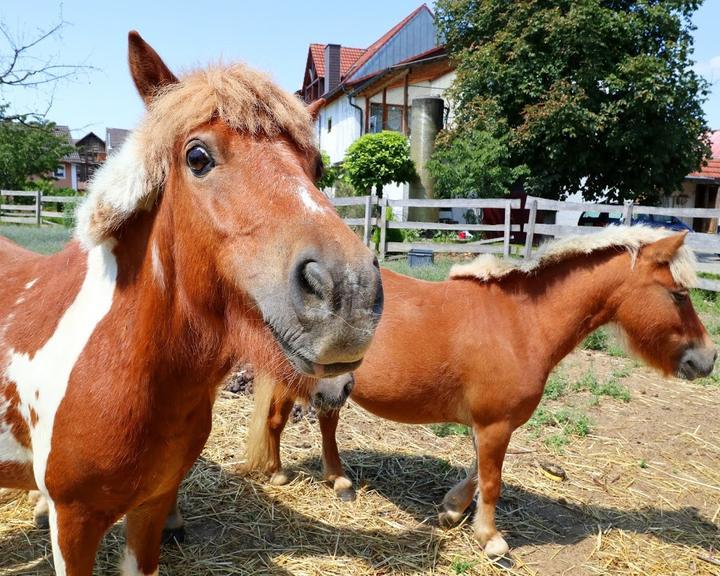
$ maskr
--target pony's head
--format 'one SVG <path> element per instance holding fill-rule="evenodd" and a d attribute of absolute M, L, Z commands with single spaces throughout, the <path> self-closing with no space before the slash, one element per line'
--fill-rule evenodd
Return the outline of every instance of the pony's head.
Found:
<path fill-rule="evenodd" d="M 121 236 L 135 221 L 152 219 L 146 252 L 158 288 L 174 294 L 178 306 L 229 318 L 227 306 L 242 308 L 242 314 L 258 314 L 297 371 L 316 376 L 336 375 L 358 366 L 371 339 L 382 310 L 382 289 L 376 259 L 336 214 L 330 201 L 313 185 L 323 168 L 314 140 L 310 113 L 296 98 L 279 89 L 267 77 L 242 65 L 212 67 L 177 78 L 149 45 L 135 31 L 129 34 L 129 63 L 134 82 L 148 109 L 145 117 L 121 150 L 107 161 L 94 180 L 86 202 L 79 208 L 77 236 L 87 248 Z"/>
<path fill-rule="evenodd" d="M 651 365 L 666 373 L 689 379 L 706 376 L 712 371 L 717 354 L 717 350 L 693 307 L 688 291 L 695 281 L 694 257 L 684 243 L 686 232 L 663 237 L 640 247 L 635 257 L 634 270 L 627 278 L 625 288 L 619 292 L 615 319 L 627 336 L 627 342 L 631 349 Z"/>

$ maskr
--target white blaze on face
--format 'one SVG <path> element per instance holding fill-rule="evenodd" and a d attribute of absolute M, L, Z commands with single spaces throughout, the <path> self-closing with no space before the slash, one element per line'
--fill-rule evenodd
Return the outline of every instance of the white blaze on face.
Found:
<path fill-rule="evenodd" d="M 159 287 L 164 290 L 165 288 L 165 277 L 161 259 L 160 260 L 159 250 L 156 242 L 154 240 L 153 242 L 151 250 L 152 268 L 154 277 Z"/>
<path fill-rule="evenodd" d="M 47 462 L 52 446 L 52 433 L 56 412 L 65 395 L 72 370 L 98 324 L 111 309 L 117 274 L 117 264 L 112 251 L 112 242 L 107 242 L 88 251 L 86 276 L 76 297 L 60 319 L 54 332 L 44 345 L 31 356 L 25 353 L 18 353 L 10 350 L 10 361 L 6 370 L 7 381 L 15 383 L 20 399 L 20 412 L 30 428 L 33 454 L 33 466 L 36 483 L 42 492 L 46 494 L 45 477 Z M 36 424 L 31 426 L 30 409 L 35 411 L 37 418 Z"/>
<path fill-rule="evenodd" d="M 311 212 L 324 212 L 325 208 L 317 203 L 312 197 L 307 187 L 302 184 L 301 183 L 298 187 L 297 191 L 303 203 L 307 210 Z"/>

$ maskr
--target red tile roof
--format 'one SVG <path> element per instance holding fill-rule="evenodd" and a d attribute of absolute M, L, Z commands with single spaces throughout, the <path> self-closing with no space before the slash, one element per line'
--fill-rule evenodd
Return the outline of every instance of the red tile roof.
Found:
<path fill-rule="evenodd" d="M 422 4 L 410 14 L 400 22 L 394 26 L 387 32 L 367 48 L 362 56 L 355 61 L 351 69 L 347 71 L 347 76 L 349 76 L 356 71 L 364 64 L 384 45 L 410 21 L 419 13 L 424 10 L 430 11 L 426 4 Z"/>
<path fill-rule="evenodd" d="M 364 54 L 366 50 L 361 48 L 352 48 L 341 46 L 340 53 L 341 76 L 345 76 L 347 72 L 357 60 L 360 57 Z M 325 69 L 324 56 L 325 44 L 320 44 L 314 43 L 310 45 L 310 49 L 315 66 L 317 76 L 321 77 L 325 77 Z"/>
<path fill-rule="evenodd" d="M 710 138 L 712 157 L 708 162 L 706 166 L 702 166 L 700 170 L 692 173 L 687 176 L 690 178 L 708 178 L 718 180 L 720 180 L 720 130 L 716 130 L 710 134 Z"/>

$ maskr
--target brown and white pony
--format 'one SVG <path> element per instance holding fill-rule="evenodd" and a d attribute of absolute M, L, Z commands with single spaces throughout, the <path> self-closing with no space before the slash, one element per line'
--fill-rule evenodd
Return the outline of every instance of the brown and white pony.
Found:
<path fill-rule="evenodd" d="M 443 499 L 440 523 L 457 523 L 479 489 L 479 501 L 474 522 L 475 535 L 489 555 L 504 555 L 509 547 L 495 526 L 495 506 L 500 493 L 502 463 L 512 432 L 527 421 L 539 403 L 550 371 L 588 334 L 605 323 L 616 323 L 625 333 L 631 350 L 662 373 L 690 379 L 711 373 L 717 353 L 687 294 L 696 279 L 692 253 L 683 245 L 684 235 L 640 227 L 610 227 L 600 233 L 560 240 L 547 245 L 537 260 L 521 263 L 482 256 L 471 264 L 455 266 L 446 282 L 426 282 L 382 270 L 386 309 L 363 365 L 356 370 L 351 399 L 370 412 L 387 419 L 408 423 L 456 422 L 470 425 L 475 439 L 476 467 Z M 354 499 L 352 484 L 344 473 L 335 438 L 339 412 L 319 413 L 323 442 L 324 473 L 342 499 Z M 280 384 L 270 402 L 265 438 L 270 437 L 274 454 L 267 469 L 271 474 L 280 469 L 279 438 L 285 423 L 292 391 Z"/>
<path fill-rule="evenodd" d="M 148 113 L 121 150 L 103 165 L 78 213 L 77 239 L 56 255 L 40 256 L 0 239 L 0 486 L 40 491 L 48 500 L 54 564 L 58 575 L 86 576 L 92 574 L 96 549 L 107 528 L 126 514 L 127 547 L 122 572 L 128 575 L 157 574 L 161 531 L 181 480 L 202 449 L 209 432 L 216 388 L 238 358 L 248 359 L 270 373 L 287 376 L 297 372 L 317 377 L 335 376 L 358 366 L 370 342 L 382 308 L 381 279 L 372 255 L 338 217 L 329 201 L 312 185 L 321 166 L 308 111 L 296 98 L 280 90 L 264 76 L 241 65 L 204 69 L 178 79 L 136 32 L 129 35 L 129 59 L 132 76 Z"/>

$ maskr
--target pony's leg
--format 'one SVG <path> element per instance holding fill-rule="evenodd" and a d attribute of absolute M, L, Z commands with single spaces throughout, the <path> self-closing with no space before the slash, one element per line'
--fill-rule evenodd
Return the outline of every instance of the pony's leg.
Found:
<path fill-rule="evenodd" d="M 484 548 L 486 553 L 491 556 L 501 556 L 508 552 L 509 548 L 506 542 L 497 529 L 495 523 L 495 514 L 497 501 L 501 490 L 501 476 L 503 462 L 512 431 L 509 422 L 497 422 L 486 426 L 473 425 L 473 431 L 476 447 L 478 470 L 478 483 L 479 493 L 477 509 L 473 524 L 475 536 Z"/>
<path fill-rule="evenodd" d="M 282 466 L 280 454 L 280 442 L 282 433 L 292 410 L 294 403 L 294 397 L 290 397 L 285 391 L 282 395 L 274 395 L 268 418 L 269 436 L 268 436 L 270 460 L 267 465 L 266 472 L 271 474 L 270 483 L 275 486 L 286 485 L 289 481 L 289 476 Z"/>
<path fill-rule="evenodd" d="M 53 503 L 52 499 L 48 498 L 49 520 L 55 572 L 57 576 L 92 576 L 97 549 L 102 538 L 115 519 L 108 516 L 99 514 L 79 504 L 66 505 Z"/>
<path fill-rule="evenodd" d="M 338 497 L 344 501 L 354 501 L 357 497 L 351 481 L 346 476 L 339 455 L 336 439 L 336 433 L 339 417 L 339 410 L 318 413 L 318 419 L 322 436 L 322 453 L 324 476 L 327 481 L 333 482 L 333 488 Z"/>
<path fill-rule="evenodd" d="M 45 530 L 49 529 L 49 512 L 47 499 L 39 491 L 33 490 L 28 493 L 28 500 L 30 504 L 34 505 L 33 515 L 35 524 L 38 529 Z"/>
<path fill-rule="evenodd" d="M 477 463 L 473 463 L 473 466 L 468 470 L 467 477 L 454 486 L 444 497 L 439 514 L 439 524 L 445 527 L 449 527 L 458 523 L 471 503 L 477 488 Z"/>
<path fill-rule="evenodd" d="M 122 576 L 157 576 L 161 543 L 166 520 L 176 500 L 177 489 L 163 496 L 154 499 L 128 512 L 126 516 L 126 546 L 122 569 Z"/>
<path fill-rule="evenodd" d="M 175 541 L 179 543 L 184 542 L 185 538 L 185 523 L 177 502 L 179 496 L 176 494 L 173 503 L 164 525 L 162 537 L 162 543 L 169 543 Z"/>

